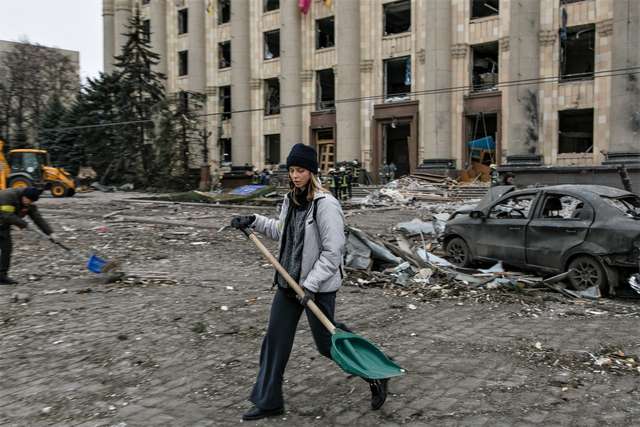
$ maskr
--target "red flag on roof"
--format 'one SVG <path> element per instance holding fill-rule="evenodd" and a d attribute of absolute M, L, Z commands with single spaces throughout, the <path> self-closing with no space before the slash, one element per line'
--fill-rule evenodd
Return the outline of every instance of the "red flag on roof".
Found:
<path fill-rule="evenodd" d="M 302 13 L 306 15 L 308 12 L 311 6 L 311 1 L 313 0 L 299 0 L 298 3 L 299 8 Z"/>

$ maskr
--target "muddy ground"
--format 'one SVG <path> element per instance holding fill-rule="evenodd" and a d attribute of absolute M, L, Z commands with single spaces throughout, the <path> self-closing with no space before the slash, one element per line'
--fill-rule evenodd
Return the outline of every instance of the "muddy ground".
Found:
<path fill-rule="evenodd" d="M 139 203 L 123 200 L 136 195 L 128 193 L 89 193 L 62 200 L 44 199 L 39 203 L 61 240 L 81 252 L 77 258 L 26 232 L 15 231 L 12 276 L 22 281 L 17 287 L 0 286 L 0 426 L 222 426 L 239 424 L 258 366 L 258 355 L 273 292 L 270 285 L 273 272 L 246 238 L 236 231 L 216 232 L 236 214 L 250 210 Z M 632 425 L 640 414 L 638 357 L 640 353 L 640 307 L 637 302 L 617 300 L 586 301 L 571 300 L 550 292 L 483 291 L 419 292 L 393 288 L 345 286 L 338 295 L 337 318 L 379 345 L 409 372 L 405 376 L 391 381 L 388 401 L 380 411 L 370 411 L 368 386 L 358 378 L 349 377 L 316 353 L 306 321 L 303 317 L 285 379 L 286 414 L 282 417 L 253 423 L 259 425 L 323 426 L 328 425 Z M 374 233 L 387 233 L 394 224 L 423 214 L 412 208 L 350 215 L 349 223 Z M 80 263 L 92 247 L 103 257 L 122 261 L 122 270 L 137 278 L 106 284 Z M 118 214 L 162 221 L 195 222 L 209 229 L 118 221 Z M 261 213 L 275 214 L 274 208 L 260 208 Z"/>

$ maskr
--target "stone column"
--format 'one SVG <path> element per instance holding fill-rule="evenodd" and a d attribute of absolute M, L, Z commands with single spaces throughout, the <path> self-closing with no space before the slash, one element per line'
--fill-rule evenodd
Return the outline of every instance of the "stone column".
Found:
<path fill-rule="evenodd" d="M 154 52 L 160 55 L 159 64 L 155 67 L 155 71 L 162 73 L 167 75 L 167 44 L 166 19 L 167 15 L 166 0 L 154 0 L 150 2 L 151 41 L 151 45 Z"/>
<path fill-rule="evenodd" d="M 427 93 L 421 99 L 424 128 L 422 132 L 422 138 L 425 142 L 424 150 L 424 161 L 421 168 L 434 169 L 446 169 L 454 167 L 454 162 L 452 158 L 452 137 L 451 130 L 452 126 L 451 115 L 452 98 L 450 93 L 430 93 L 429 91 L 452 87 L 451 30 L 452 20 L 450 0 L 433 0 L 425 11 L 425 17 L 426 39 L 424 57 L 425 67 L 425 89 Z"/>
<path fill-rule="evenodd" d="M 634 68 L 627 73 L 617 71 L 611 79 L 611 131 L 610 144 L 606 163 L 640 163 L 640 78 L 638 74 L 638 68 Z M 640 51 L 637 47 L 640 42 L 640 3 L 636 0 L 614 0 L 613 5 L 613 32 L 610 38 L 612 42 L 612 66 L 614 70 L 626 69 L 640 67 Z"/>
<path fill-rule="evenodd" d="M 539 118 L 538 83 L 528 85 L 522 84 L 502 88 L 502 99 L 503 111 L 508 110 L 508 120 L 503 125 L 504 134 L 502 139 L 508 142 L 507 163 L 514 165 L 535 165 L 541 163 L 541 154 L 540 140 L 538 136 L 539 124 Z M 540 67 L 539 63 L 540 51 L 539 47 L 540 27 L 540 3 L 536 1 L 510 1 L 507 9 L 508 19 L 508 35 L 500 40 L 500 51 L 508 51 L 507 62 L 499 66 L 506 72 L 502 74 L 508 81 L 515 81 L 539 78 Z"/>
<path fill-rule="evenodd" d="M 115 0 L 115 10 L 114 47 L 114 56 L 120 55 L 123 47 L 126 43 L 128 38 L 126 34 L 129 30 L 128 27 L 132 12 L 131 7 L 131 0 Z"/>
<path fill-rule="evenodd" d="M 250 53 L 250 17 L 249 0 L 232 0 L 231 5 L 231 38 L 232 74 L 231 78 L 232 94 L 232 160 L 235 165 L 251 164 L 251 112 L 241 112 L 251 109 L 250 71 L 251 60 Z"/>
<path fill-rule="evenodd" d="M 187 4 L 188 8 L 188 50 L 189 90 L 193 92 L 205 93 L 206 85 L 206 66 L 205 47 L 206 43 L 205 32 L 205 18 L 208 16 L 205 9 L 205 4 L 203 0 L 188 0 Z"/>
<path fill-rule="evenodd" d="M 113 72 L 114 43 L 115 41 L 114 28 L 114 0 L 103 0 L 103 69 L 106 74 Z"/>
<path fill-rule="evenodd" d="M 280 80 L 281 110 L 280 114 L 281 120 L 281 158 L 285 158 L 293 145 L 302 141 L 302 118 L 301 114 L 302 92 L 301 70 L 302 66 L 301 49 L 301 14 L 299 10 L 297 0 L 280 0 L 280 17 L 281 21 L 280 38 L 281 51 L 280 55 L 281 71 Z"/>
<path fill-rule="evenodd" d="M 341 100 L 356 99 L 360 97 L 360 10 L 360 2 L 351 0 L 335 0 L 337 62 L 336 89 L 336 161 L 343 161 L 360 159 L 360 101 L 341 102 Z"/>

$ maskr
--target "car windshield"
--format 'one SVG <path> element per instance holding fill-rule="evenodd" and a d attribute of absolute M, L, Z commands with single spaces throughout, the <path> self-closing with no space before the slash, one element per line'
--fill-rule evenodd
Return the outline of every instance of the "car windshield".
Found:
<path fill-rule="evenodd" d="M 621 197 L 614 198 L 608 197 L 602 197 L 606 202 L 628 216 L 632 217 L 636 219 L 640 219 L 640 197 L 633 195 L 628 195 Z"/>

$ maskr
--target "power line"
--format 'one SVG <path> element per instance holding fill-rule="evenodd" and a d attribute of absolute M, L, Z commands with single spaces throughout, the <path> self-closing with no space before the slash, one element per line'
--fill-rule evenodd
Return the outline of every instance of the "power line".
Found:
<path fill-rule="evenodd" d="M 492 88 L 498 89 L 503 88 L 560 82 L 570 82 L 583 80 L 585 73 L 576 74 L 560 76 L 560 75 L 529 79 L 523 79 L 499 82 L 494 85 L 470 85 L 442 88 L 431 89 L 411 92 L 407 92 L 397 95 L 405 97 L 450 94 L 471 90 L 475 90 L 480 93 Z M 39 130 L 46 133 L 63 132 L 104 127 L 122 126 L 154 122 L 150 119 L 105 123 L 78 126 L 43 129 Z M 633 75 L 640 74 L 640 66 L 597 71 L 593 72 L 593 79 L 607 77 L 614 77 L 626 75 Z M 194 118 L 257 112 L 264 112 L 265 108 L 255 108 L 232 111 L 209 113 L 194 115 Z M 371 95 L 368 96 L 335 100 L 335 104 L 357 102 L 380 99 L 387 99 L 390 95 Z M 279 106 L 281 110 L 291 108 L 299 108 L 316 106 L 315 102 Z"/>

